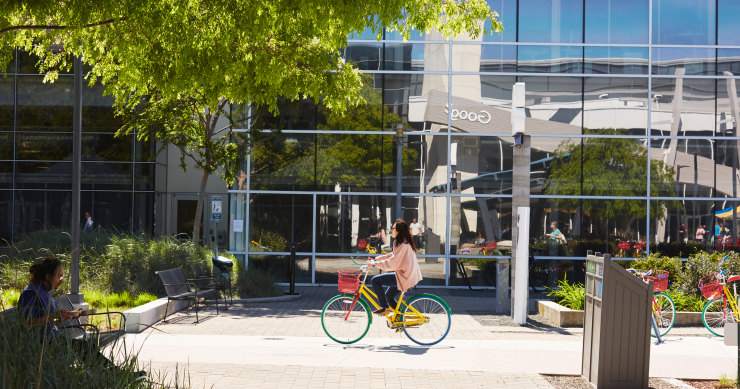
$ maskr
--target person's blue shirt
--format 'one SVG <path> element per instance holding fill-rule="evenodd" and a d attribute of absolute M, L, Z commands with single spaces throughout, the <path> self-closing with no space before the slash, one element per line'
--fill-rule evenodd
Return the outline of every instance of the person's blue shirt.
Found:
<path fill-rule="evenodd" d="M 56 308 L 54 300 L 51 295 L 51 289 L 41 282 L 40 284 L 30 284 L 20 293 L 18 306 L 27 320 L 32 320 L 55 312 Z M 37 330 L 47 338 L 55 336 L 59 330 L 51 321 L 39 326 Z"/>
<path fill-rule="evenodd" d="M 715 236 L 719 236 L 720 234 L 720 227 L 717 223 L 717 225 L 715 225 Z"/>

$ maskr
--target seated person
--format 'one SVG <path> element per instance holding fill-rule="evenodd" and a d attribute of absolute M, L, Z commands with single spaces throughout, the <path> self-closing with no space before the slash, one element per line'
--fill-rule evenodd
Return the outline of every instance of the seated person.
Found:
<path fill-rule="evenodd" d="M 63 267 L 60 260 L 52 258 L 47 258 L 40 264 L 35 264 L 30 267 L 31 279 L 28 285 L 19 295 L 18 307 L 27 321 L 32 331 L 37 331 L 42 341 L 50 341 L 60 333 L 57 324 L 61 325 L 63 321 L 73 319 L 81 315 L 79 311 L 57 310 L 51 293 L 53 289 L 57 289 L 62 283 L 64 275 Z M 78 339 L 70 339 L 73 345 L 78 351 L 91 350 L 94 346 L 86 340 Z M 98 350 L 95 358 L 100 358 L 106 368 L 118 368 Z M 147 374 L 143 371 L 138 371 L 137 376 L 143 376 Z"/>

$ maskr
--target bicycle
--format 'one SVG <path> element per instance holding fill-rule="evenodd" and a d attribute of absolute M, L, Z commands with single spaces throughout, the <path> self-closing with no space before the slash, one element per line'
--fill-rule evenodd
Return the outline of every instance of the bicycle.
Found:
<path fill-rule="evenodd" d="M 729 290 L 728 283 L 740 281 L 740 276 L 736 275 L 726 277 L 727 270 L 722 270 L 722 265 L 729 256 L 729 254 L 719 261 L 718 265 L 719 273 L 713 273 L 702 277 L 699 283 L 699 287 L 703 295 L 708 301 L 702 312 L 702 320 L 705 327 L 713 334 L 720 337 L 724 337 L 724 324 L 727 322 L 735 323 L 739 322 L 739 316 L 737 296 L 737 284 L 733 284 L 733 293 Z"/>
<path fill-rule="evenodd" d="M 376 303 L 377 295 L 365 285 L 368 273 L 368 269 L 366 265 L 358 270 L 340 270 L 338 288 L 341 294 L 328 300 L 321 313 L 321 321 L 324 331 L 328 337 L 340 344 L 352 344 L 363 338 L 369 330 L 373 315 L 368 304 L 365 300 L 369 301 L 377 310 L 381 307 Z M 449 332 L 451 325 L 451 310 L 445 301 L 437 296 L 423 293 L 415 295 L 404 302 L 404 293 L 400 294 L 396 307 L 390 307 L 391 313 L 385 317 L 388 327 L 399 332 L 403 331 L 408 338 L 415 343 L 426 346 L 437 344 L 443 340 Z"/>
<path fill-rule="evenodd" d="M 357 256 L 350 256 L 354 263 L 360 265 L 355 259 L 359 259 L 360 255 L 364 257 L 364 254 L 377 254 L 379 250 L 377 246 L 381 246 L 380 254 L 388 254 L 389 252 L 385 249 L 382 248 L 382 244 L 377 244 L 374 247 L 371 242 L 374 239 L 378 242 L 381 242 L 380 238 L 370 238 L 367 239 L 358 239 L 358 243 L 357 245 L 358 249 L 356 252 Z"/>
<path fill-rule="evenodd" d="M 675 323 L 675 306 L 674 302 L 670 296 L 664 292 L 667 288 L 668 284 L 669 272 L 661 270 L 650 270 L 646 272 L 641 272 L 632 268 L 626 270 L 643 279 L 646 283 L 651 280 L 653 281 L 653 296 L 652 313 L 658 328 L 661 337 L 665 336 L 672 328 Z M 657 336 L 652 332 L 651 333 L 652 338 Z"/>

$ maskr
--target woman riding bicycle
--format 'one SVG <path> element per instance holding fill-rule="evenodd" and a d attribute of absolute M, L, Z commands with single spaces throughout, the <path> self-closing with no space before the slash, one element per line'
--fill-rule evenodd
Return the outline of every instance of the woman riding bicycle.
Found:
<path fill-rule="evenodd" d="M 392 236 L 395 240 L 393 252 L 367 261 L 368 266 L 375 267 L 391 272 L 373 276 L 371 283 L 374 291 L 377 296 L 380 308 L 372 313 L 378 315 L 386 315 L 391 313 L 388 300 L 395 302 L 395 297 L 400 290 L 404 292 L 418 284 L 422 279 L 416 255 L 416 248 L 413 241 L 408 224 L 399 217 L 391 230 Z M 388 290 L 384 290 L 384 286 L 388 286 Z"/>

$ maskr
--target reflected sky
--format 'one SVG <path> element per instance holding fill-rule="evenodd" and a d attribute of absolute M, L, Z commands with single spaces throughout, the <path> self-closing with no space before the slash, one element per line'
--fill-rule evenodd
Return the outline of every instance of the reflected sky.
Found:
<path fill-rule="evenodd" d="M 583 43 L 583 0 L 520 0 L 519 9 L 519 42 L 564 43 Z"/>
<path fill-rule="evenodd" d="M 585 43 L 630 44 L 648 44 L 649 16 L 649 3 L 643 0 L 586 0 L 585 32 Z"/>
<path fill-rule="evenodd" d="M 698 45 L 715 45 L 715 28 L 716 6 L 715 0 L 653 0 L 653 44 Z"/>

